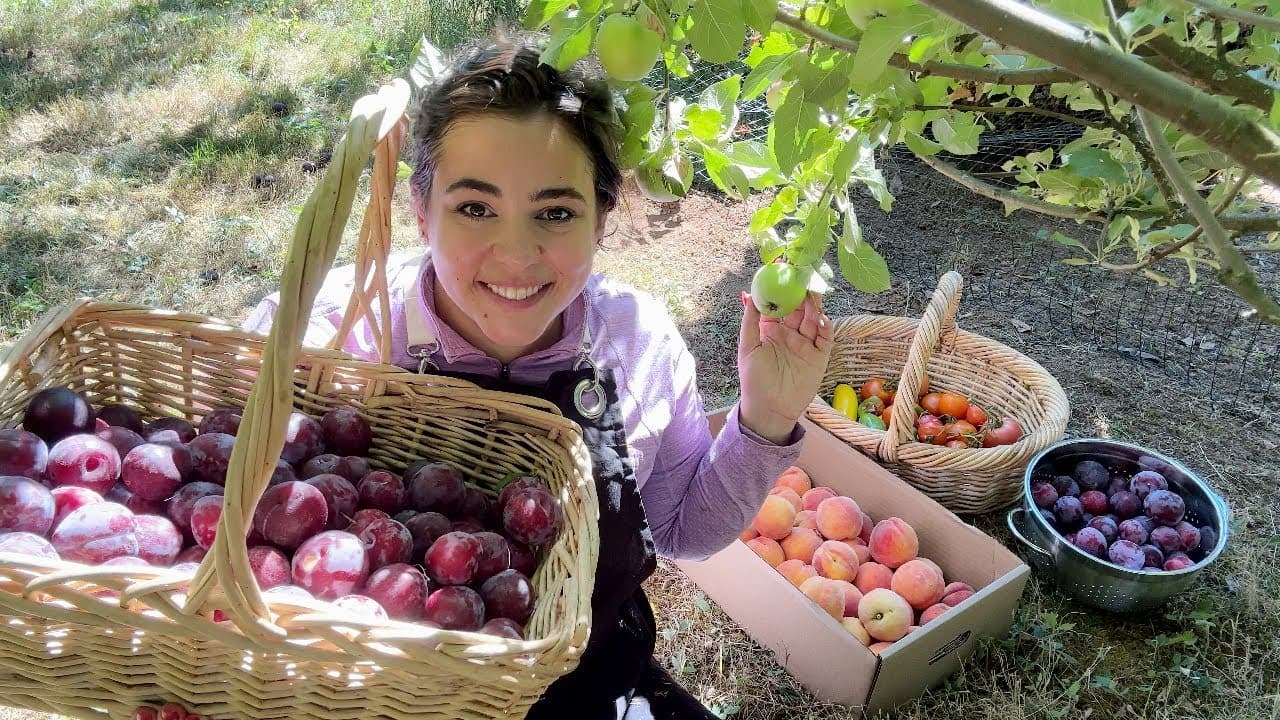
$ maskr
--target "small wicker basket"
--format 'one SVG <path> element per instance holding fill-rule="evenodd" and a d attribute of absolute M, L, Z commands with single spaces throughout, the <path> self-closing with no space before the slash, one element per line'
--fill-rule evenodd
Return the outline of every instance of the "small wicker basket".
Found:
<path fill-rule="evenodd" d="M 85 718 L 128 718 L 136 705 L 175 700 L 214 720 L 238 718 L 336 720 L 522 717 L 550 683 L 575 667 L 589 635 L 590 603 L 599 544 L 595 487 L 580 429 L 548 402 L 355 359 L 333 348 L 299 348 L 318 287 L 331 266 L 369 155 L 374 154 L 370 199 L 357 249 L 357 288 L 343 329 L 359 318 L 386 318 L 390 201 L 410 90 L 399 80 L 358 101 L 323 181 L 310 198 L 297 225 L 281 285 L 281 301 L 269 339 L 206 317 L 139 306 L 82 300 L 51 311 L 0 358 L 0 427 L 16 427 L 32 394 L 53 385 L 68 385 L 98 403 L 127 402 L 148 416 L 175 415 L 196 421 L 216 405 L 242 406 L 243 418 L 231 458 L 217 540 L 194 576 L 162 568 L 100 567 L 0 552 L 0 703 Z M 248 564 L 245 531 L 282 449 L 287 418 L 294 409 L 316 415 L 340 403 L 360 408 L 374 430 L 371 465 L 399 472 L 411 461 L 424 456 L 456 465 L 472 485 L 493 494 L 497 480 L 513 472 L 541 477 L 564 506 L 565 526 L 554 543 L 542 549 L 533 583 L 538 599 L 523 642 L 396 621 L 361 621 L 321 603 L 265 601 Z M 389 357 L 389 336 L 378 338 L 383 359 Z"/>
<path fill-rule="evenodd" d="M 864 315 L 842 317 L 834 320 L 834 348 L 818 394 L 806 410 L 812 421 L 865 453 L 956 513 L 975 514 L 997 510 L 1019 499 L 1023 469 L 1034 455 L 1062 437 L 1069 415 L 1069 404 L 1061 385 L 1041 365 L 997 341 L 957 329 L 955 321 L 963 278 L 952 270 L 943 276 L 922 318 Z M 991 448 L 954 449 L 916 441 L 913 402 L 896 402 L 887 429 L 880 431 L 861 424 L 837 411 L 826 400 L 839 382 L 857 386 L 870 377 L 898 378 L 898 396 L 915 399 L 927 371 L 930 390 L 952 390 L 1016 420 L 1025 433 L 1015 444 Z"/>

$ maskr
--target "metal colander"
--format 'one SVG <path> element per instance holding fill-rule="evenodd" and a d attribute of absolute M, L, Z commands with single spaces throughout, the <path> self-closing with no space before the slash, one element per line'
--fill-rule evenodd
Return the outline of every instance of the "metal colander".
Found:
<path fill-rule="evenodd" d="M 1113 612 L 1137 611 L 1157 607 L 1193 584 L 1199 574 L 1219 557 L 1228 542 L 1228 508 L 1222 499 L 1195 473 L 1180 463 L 1161 454 L 1133 444 L 1108 439 L 1080 438 L 1060 441 L 1044 449 L 1031 460 L 1024 473 L 1022 506 L 1011 509 L 1006 517 L 1009 528 L 1016 538 L 1028 548 L 1029 561 L 1040 572 L 1052 577 L 1059 588 L 1082 603 Z M 1180 571 L 1133 571 L 1095 557 L 1068 542 L 1052 528 L 1033 503 L 1031 488 L 1033 483 L 1064 473 L 1077 462 L 1086 459 L 1100 461 L 1112 471 L 1131 475 L 1141 469 L 1154 469 L 1164 475 L 1171 489 L 1179 493 L 1185 501 L 1187 520 L 1198 527 L 1208 525 L 1217 531 L 1217 544 L 1195 565 Z"/>

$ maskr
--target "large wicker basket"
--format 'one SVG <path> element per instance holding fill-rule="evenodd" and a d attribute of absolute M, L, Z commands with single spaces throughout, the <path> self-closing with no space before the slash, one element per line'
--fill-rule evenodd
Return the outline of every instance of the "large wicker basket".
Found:
<path fill-rule="evenodd" d="M 53 385 L 68 385 L 98 403 L 127 402 L 149 416 L 172 414 L 196 421 L 213 406 L 233 404 L 244 411 L 231 462 L 217 540 L 194 576 L 159 568 L 101 568 L 0 552 L 0 703 L 81 717 L 124 719 L 143 702 L 176 700 L 213 719 L 520 718 L 551 682 L 574 667 L 588 637 L 598 538 L 598 505 L 581 431 L 546 402 L 356 359 L 335 349 L 298 347 L 319 285 L 331 265 L 367 160 L 374 153 L 370 200 L 358 246 L 357 290 L 346 319 L 385 317 L 390 195 L 405 126 L 408 85 L 398 81 L 359 101 L 323 182 L 307 203 L 296 229 L 282 284 L 280 307 L 268 339 L 205 317 L 122 304 L 81 301 L 49 313 L 0 358 L 0 427 L 15 427 L 31 394 Z M 363 410 L 374 430 L 371 464 L 397 472 L 422 456 L 455 464 L 471 484 L 489 492 L 508 473 L 533 474 L 545 480 L 564 506 L 566 525 L 554 543 L 542 550 L 533 582 L 538 599 L 523 642 L 396 621 L 368 622 L 341 615 L 328 604 L 265 602 L 248 565 L 245 530 L 282 449 L 286 418 L 295 409 L 316 415 L 341 402 Z M 388 357 L 389 337 L 380 337 L 382 358 Z"/>
<path fill-rule="evenodd" d="M 841 317 L 834 321 L 834 348 L 819 393 L 806 412 L 813 421 L 870 456 L 954 512 L 973 514 L 993 511 L 1016 501 L 1021 494 L 1023 469 L 1034 455 L 1062 437 L 1069 415 L 1069 404 L 1061 385 L 1038 363 L 999 342 L 956 328 L 955 318 L 962 287 L 962 277 L 954 271 L 944 274 L 922 318 L 864 315 Z M 876 430 L 850 419 L 827 402 L 838 382 L 859 385 L 870 377 L 898 378 L 898 397 L 915 398 L 927 371 L 930 390 L 953 390 L 1018 421 L 1025 434 L 1016 444 L 998 447 L 954 449 L 916 441 L 914 425 L 914 403 L 895 402 L 887 431 Z"/>

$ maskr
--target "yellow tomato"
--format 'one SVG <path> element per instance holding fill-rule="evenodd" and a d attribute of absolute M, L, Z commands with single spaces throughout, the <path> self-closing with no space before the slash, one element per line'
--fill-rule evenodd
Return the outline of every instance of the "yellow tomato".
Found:
<path fill-rule="evenodd" d="M 835 387 L 832 405 L 835 410 L 855 420 L 857 419 L 859 398 L 857 390 L 847 384 L 840 383 Z"/>

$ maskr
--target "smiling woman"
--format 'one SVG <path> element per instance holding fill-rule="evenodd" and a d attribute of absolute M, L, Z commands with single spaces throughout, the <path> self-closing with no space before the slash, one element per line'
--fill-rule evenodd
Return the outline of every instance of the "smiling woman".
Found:
<path fill-rule="evenodd" d="M 831 326 L 814 295 L 784 318 L 763 317 L 746 293 L 737 355 L 742 396 L 713 440 L 698 391 L 693 358 L 665 308 L 649 295 L 591 272 L 607 214 L 615 208 L 621 183 L 615 115 L 608 86 L 578 68 L 563 73 L 539 62 L 543 38 L 525 37 L 465 48 L 456 67 L 423 92 L 413 118 L 416 146 L 410 183 L 419 234 L 428 252 L 388 262 L 392 358 L 379 358 L 373 329 L 358 323 L 341 342 L 344 349 L 360 357 L 472 380 L 482 386 L 546 398 L 583 429 L 600 501 L 598 562 L 592 601 L 592 634 L 577 669 L 553 683 L 528 716 L 534 718 L 707 718 L 714 717 L 651 659 L 657 627 L 641 585 L 656 568 L 655 556 L 702 559 L 732 543 L 749 523 L 777 476 L 798 458 L 803 432 L 797 421 L 816 392 L 831 350 Z M 308 344 L 326 344 L 333 339 L 352 291 L 352 269 L 338 268 L 327 277 L 314 306 Z M 278 304 L 268 296 L 246 322 L 250 329 L 267 330 Z"/>

